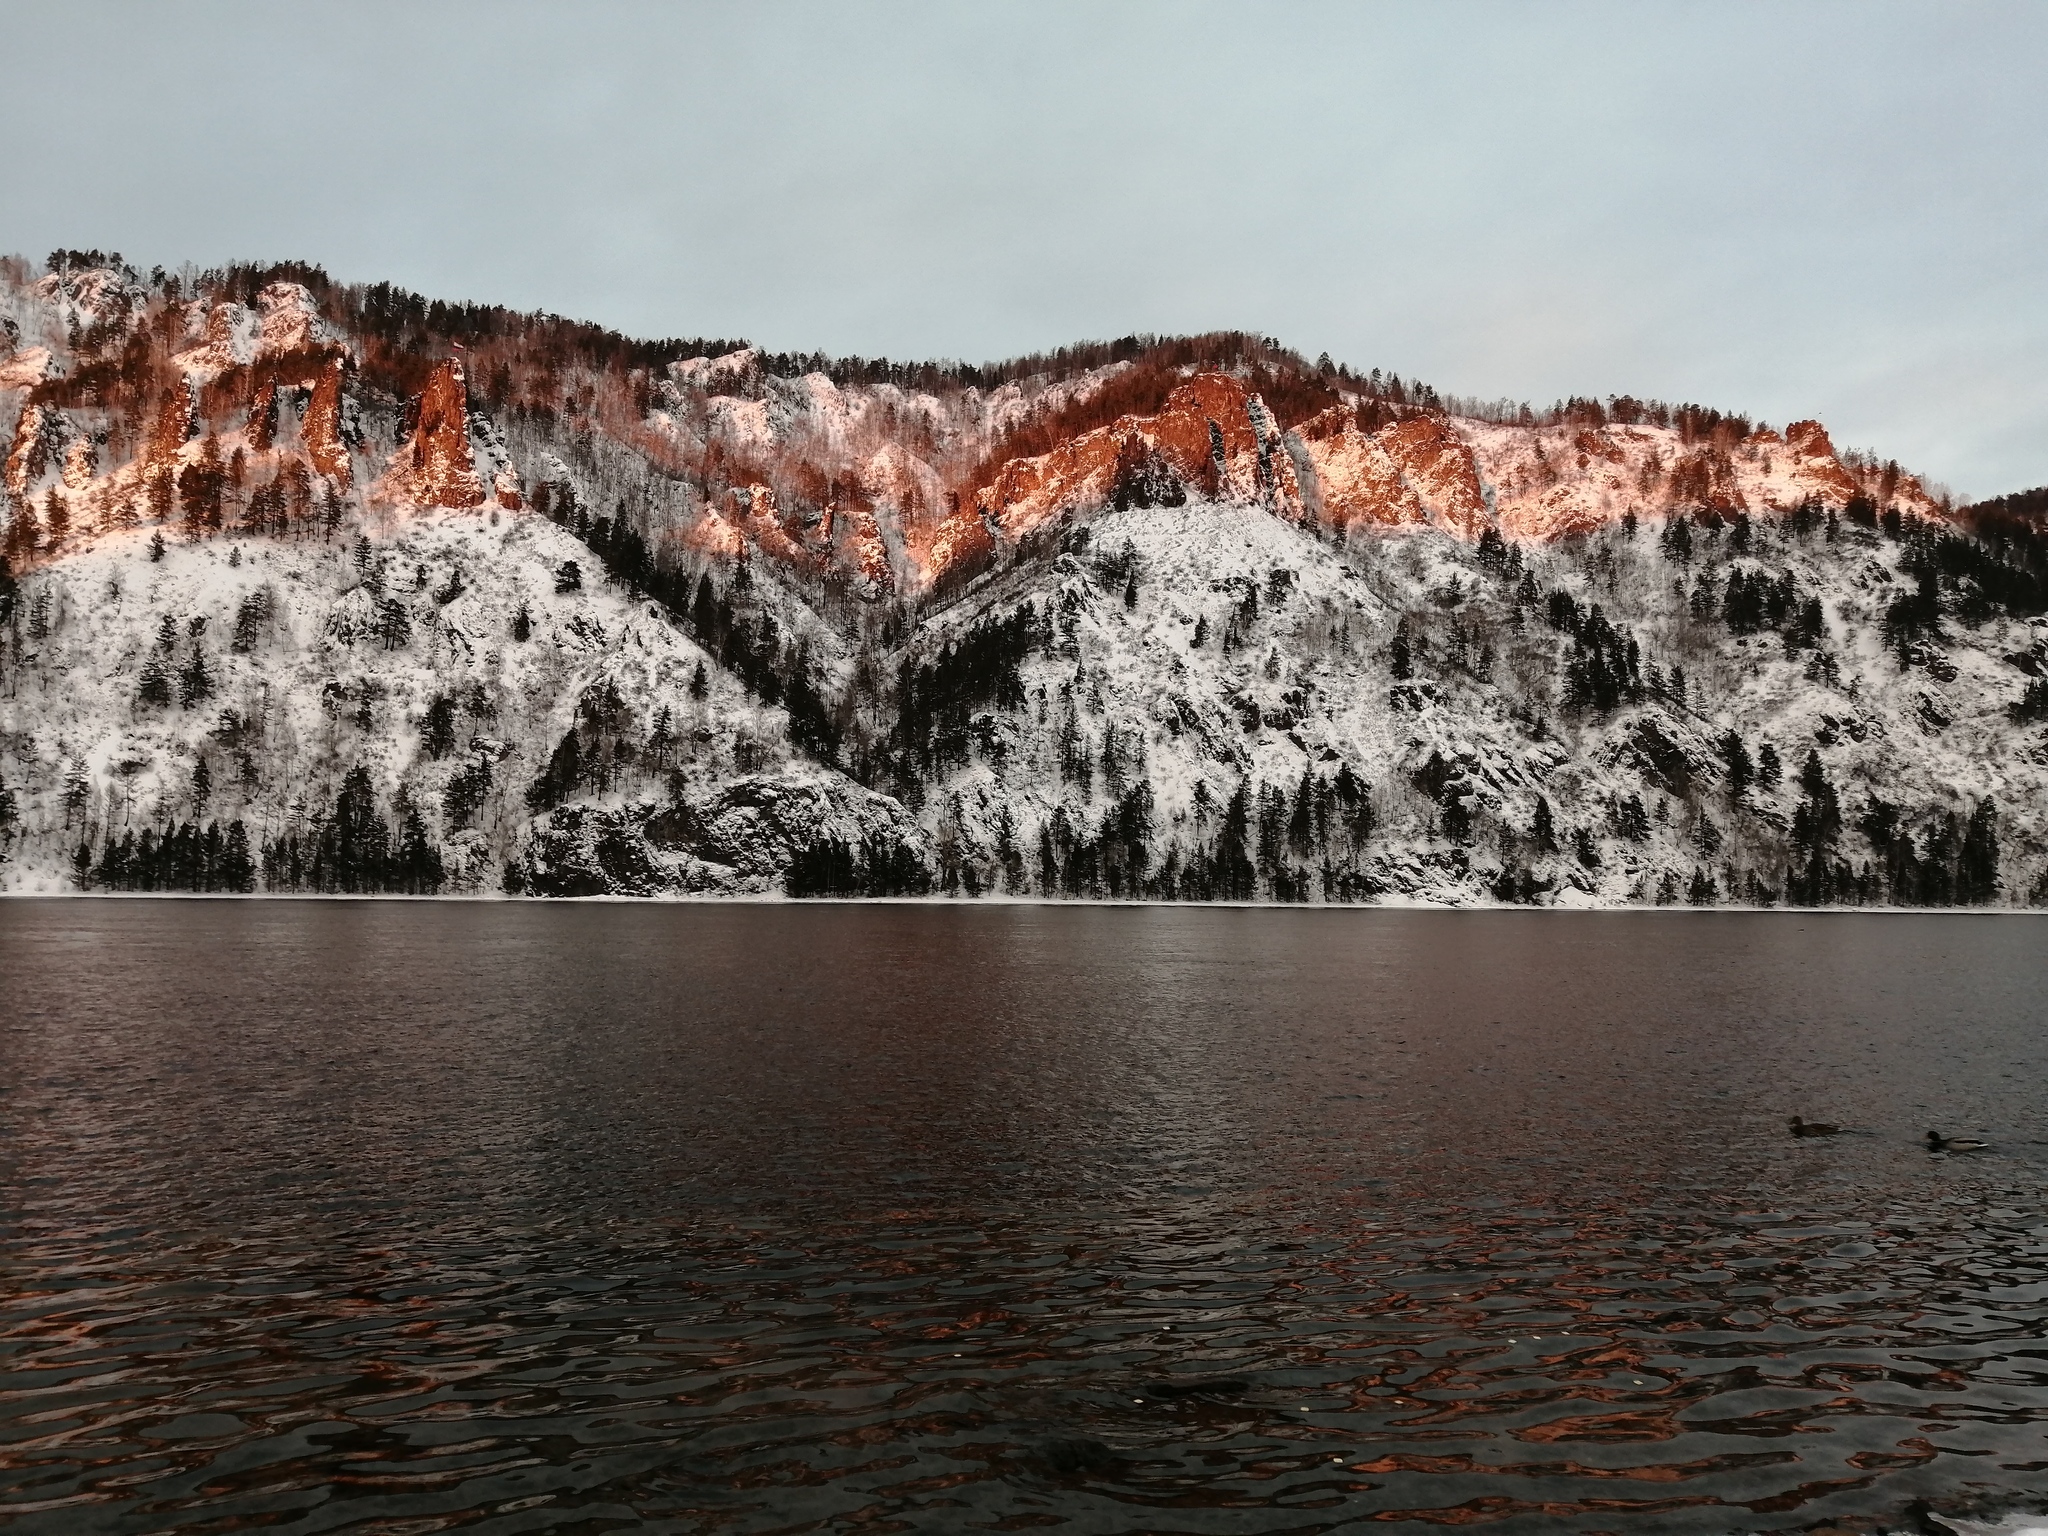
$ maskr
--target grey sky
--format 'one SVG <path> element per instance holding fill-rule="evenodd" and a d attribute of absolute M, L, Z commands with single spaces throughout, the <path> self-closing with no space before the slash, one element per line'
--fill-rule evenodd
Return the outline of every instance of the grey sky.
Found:
<path fill-rule="evenodd" d="M 295 255 L 348 280 L 390 279 L 430 294 L 547 308 L 650 335 L 745 335 L 771 347 L 978 360 L 1127 332 L 1260 328 L 1305 351 L 1421 377 L 1447 392 L 1533 399 L 1625 392 L 1746 409 L 1774 422 L 1819 414 L 1845 446 L 1874 447 L 1977 497 L 2048 481 L 2048 4 L 1166 5 L 126 5 L 1 1 L 0 248 L 115 247 L 140 265 Z"/>

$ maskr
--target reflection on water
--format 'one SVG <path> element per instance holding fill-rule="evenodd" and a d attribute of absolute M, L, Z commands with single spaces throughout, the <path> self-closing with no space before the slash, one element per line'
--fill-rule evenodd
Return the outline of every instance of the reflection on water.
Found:
<path fill-rule="evenodd" d="M 1727 1532 L 2016 1501 L 2048 1488 L 2048 1093 L 2039 1002 L 2047 927 L 2034 919 L 1120 910 L 67 902 L 0 905 L 0 1274 L 0 1507 L 18 1532 L 859 1531 L 1315 1532 L 1411 1521 L 1516 1531 Z M 1928 1126 L 1989 1136 L 1991 1153 L 1931 1158 L 1918 1143 Z M 1829 1141 L 1787 1135 L 1794 1111 L 1854 1128 Z"/>

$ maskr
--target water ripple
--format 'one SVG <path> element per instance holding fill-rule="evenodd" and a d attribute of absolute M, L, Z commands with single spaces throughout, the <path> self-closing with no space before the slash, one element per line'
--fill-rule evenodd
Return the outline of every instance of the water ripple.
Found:
<path fill-rule="evenodd" d="M 1320 1532 L 1407 1523 L 1531 1531 L 1729 1532 L 1896 1518 L 1915 1498 L 1953 1509 L 2020 1507 L 2048 1486 L 2048 1221 L 2040 1157 L 2023 1135 L 2045 1106 L 2039 1030 L 1997 926 L 1870 918 L 1814 951 L 1745 925 L 1625 918 L 1492 928 L 1497 953 L 1475 962 L 1470 916 L 1301 925 L 1301 915 L 807 910 L 730 913 L 73 902 L 0 908 L 0 954 L 18 1005 L 4 1029 L 0 1506 L 17 1532 L 851 1531 Z M 1916 1141 L 1928 1119 L 2001 1131 L 2001 1151 L 1975 1159 L 1929 1157 Z M 1815 1146 L 1785 1138 L 1779 1113 L 1821 1104 L 1867 1133 Z M 1689 946 L 1648 975 L 1623 959 L 1663 933 Z M 375 972 L 339 987 L 335 955 L 373 954 Z"/>

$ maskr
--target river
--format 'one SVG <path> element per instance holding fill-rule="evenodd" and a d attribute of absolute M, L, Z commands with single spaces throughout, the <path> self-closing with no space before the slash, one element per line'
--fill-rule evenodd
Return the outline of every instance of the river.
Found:
<path fill-rule="evenodd" d="M 1916 1501 L 1989 1520 L 2048 1492 L 2048 918 L 1929 915 L 1446 912 L 929 905 L 671 905 L 103 899 L 0 902 L 0 1514 L 20 1536 L 85 1532 L 1308 1532 L 1469 1523 L 1499 1532 L 1750 1532 L 1903 1518 Z M 1993 1143 L 1973 1154 L 1928 1152 L 1929 1128 Z M 1791 1137 L 1793 1113 L 1844 1126 L 1834 1137 Z"/>

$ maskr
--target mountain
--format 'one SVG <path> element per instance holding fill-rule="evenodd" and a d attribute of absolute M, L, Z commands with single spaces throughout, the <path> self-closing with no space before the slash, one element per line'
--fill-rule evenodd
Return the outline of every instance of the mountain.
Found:
<path fill-rule="evenodd" d="M 2037 493 L 1961 508 L 1895 463 L 1837 449 L 1823 427 L 1616 396 L 1531 406 L 1453 400 L 1414 380 L 1306 359 L 1261 336 L 1133 337 L 985 367 L 767 354 L 738 340 L 638 340 L 565 319 L 334 282 L 307 265 L 142 274 L 99 251 L 1 262 L 0 889 L 923 895 L 1485 903 L 2040 904 L 2048 889 L 2048 541 Z"/>

